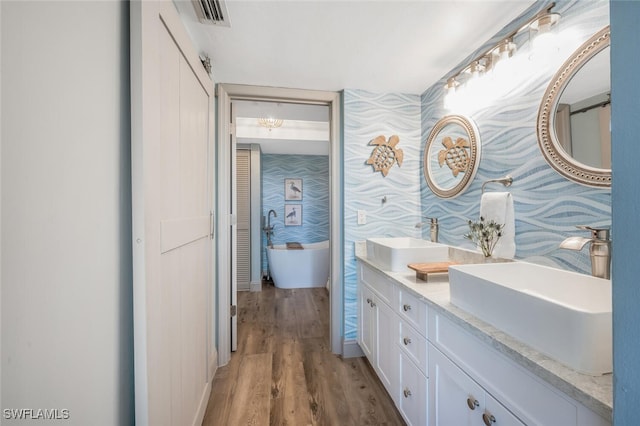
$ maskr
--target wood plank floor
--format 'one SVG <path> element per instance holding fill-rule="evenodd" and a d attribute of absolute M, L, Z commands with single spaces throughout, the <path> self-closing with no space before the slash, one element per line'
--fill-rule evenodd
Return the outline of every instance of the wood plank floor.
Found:
<path fill-rule="evenodd" d="M 203 425 L 208 426 L 264 425 L 319 426 L 401 425 L 405 424 L 368 362 L 363 358 L 343 359 L 332 354 L 329 347 L 329 303 L 327 290 L 323 288 L 307 289 L 276 289 L 273 285 L 263 284 L 263 292 L 241 292 L 238 296 L 238 351 L 232 354 L 229 364 L 218 369 L 212 384 L 212 390 Z"/>

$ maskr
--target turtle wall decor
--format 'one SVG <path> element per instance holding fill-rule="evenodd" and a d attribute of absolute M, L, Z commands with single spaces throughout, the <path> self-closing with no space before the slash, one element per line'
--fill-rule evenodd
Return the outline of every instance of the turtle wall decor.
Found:
<path fill-rule="evenodd" d="M 390 169 L 396 163 L 401 166 L 403 159 L 403 150 L 396 147 L 400 140 L 398 135 L 393 135 L 387 140 L 383 134 L 369 141 L 368 145 L 374 145 L 375 147 L 366 163 L 373 166 L 375 172 L 380 171 L 385 178 L 388 174 Z"/>
<path fill-rule="evenodd" d="M 438 152 L 438 161 L 441 168 L 445 164 L 450 168 L 454 177 L 457 177 L 460 172 L 464 172 L 468 169 L 469 161 L 469 157 L 468 150 L 471 146 L 467 139 L 460 137 L 457 138 L 455 144 L 450 136 L 446 136 L 443 138 L 442 145 L 446 148 Z"/>
<path fill-rule="evenodd" d="M 424 175 L 428 186 L 435 195 L 441 198 L 454 198 L 461 194 L 469 187 L 475 176 L 480 161 L 481 149 L 480 133 L 471 118 L 460 115 L 447 115 L 436 122 L 425 143 L 423 166 Z"/>

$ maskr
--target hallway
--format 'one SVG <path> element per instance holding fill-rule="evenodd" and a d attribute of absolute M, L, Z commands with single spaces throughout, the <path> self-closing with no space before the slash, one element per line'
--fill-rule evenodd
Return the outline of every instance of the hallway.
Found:
<path fill-rule="evenodd" d="M 371 368 L 364 358 L 342 359 L 332 354 L 329 348 L 329 305 L 328 292 L 323 288 L 286 290 L 263 284 L 263 292 L 239 292 L 238 297 L 238 351 L 234 353 L 228 365 L 219 368 L 213 380 L 212 390 L 203 424 L 207 426 L 226 425 L 328 425 L 404 425 L 403 420 Z"/>

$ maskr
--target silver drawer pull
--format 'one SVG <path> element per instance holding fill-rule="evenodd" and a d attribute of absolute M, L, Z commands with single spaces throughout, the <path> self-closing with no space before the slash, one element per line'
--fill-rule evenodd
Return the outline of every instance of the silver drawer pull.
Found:
<path fill-rule="evenodd" d="M 486 426 L 490 426 L 494 423 L 496 423 L 496 419 L 494 416 L 487 412 L 485 412 L 482 416 L 483 421 Z"/>
<path fill-rule="evenodd" d="M 411 391 L 407 388 L 405 388 L 403 392 L 405 398 L 407 398 L 412 395 Z"/>
<path fill-rule="evenodd" d="M 404 345 L 407 345 L 411 343 L 411 339 L 407 337 L 406 337 L 404 338 L 403 339 Z"/>
<path fill-rule="evenodd" d="M 467 404 L 470 410 L 475 410 L 475 408 L 479 407 L 479 403 L 476 399 L 471 396 L 467 398 Z"/>
<path fill-rule="evenodd" d="M 405 304 L 403 306 L 403 310 L 406 312 L 411 310 L 411 305 Z"/>

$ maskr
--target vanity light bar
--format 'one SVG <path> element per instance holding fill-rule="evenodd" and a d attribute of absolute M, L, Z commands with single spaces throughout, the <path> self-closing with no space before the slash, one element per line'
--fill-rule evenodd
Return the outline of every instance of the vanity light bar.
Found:
<path fill-rule="evenodd" d="M 557 5 L 554 1 L 546 8 L 531 18 L 524 24 L 516 30 L 512 32 L 495 45 L 485 51 L 473 60 L 459 72 L 453 76 L 448 78 L 445 87 L 445 96 L 451 97 L 458 86 L 462 85 L 461 78 L 465 74 L 478 76 L 491 69 L 495 66 L 497 62 L 505 60 L 511 57 L 515 54 L 517 47 L 513 40 L 516 35 L 524 31 L 532 28 L 542 34 L 549 31 L 548 30 L 559 21 L 560 14 L 550 12 Z"/>

